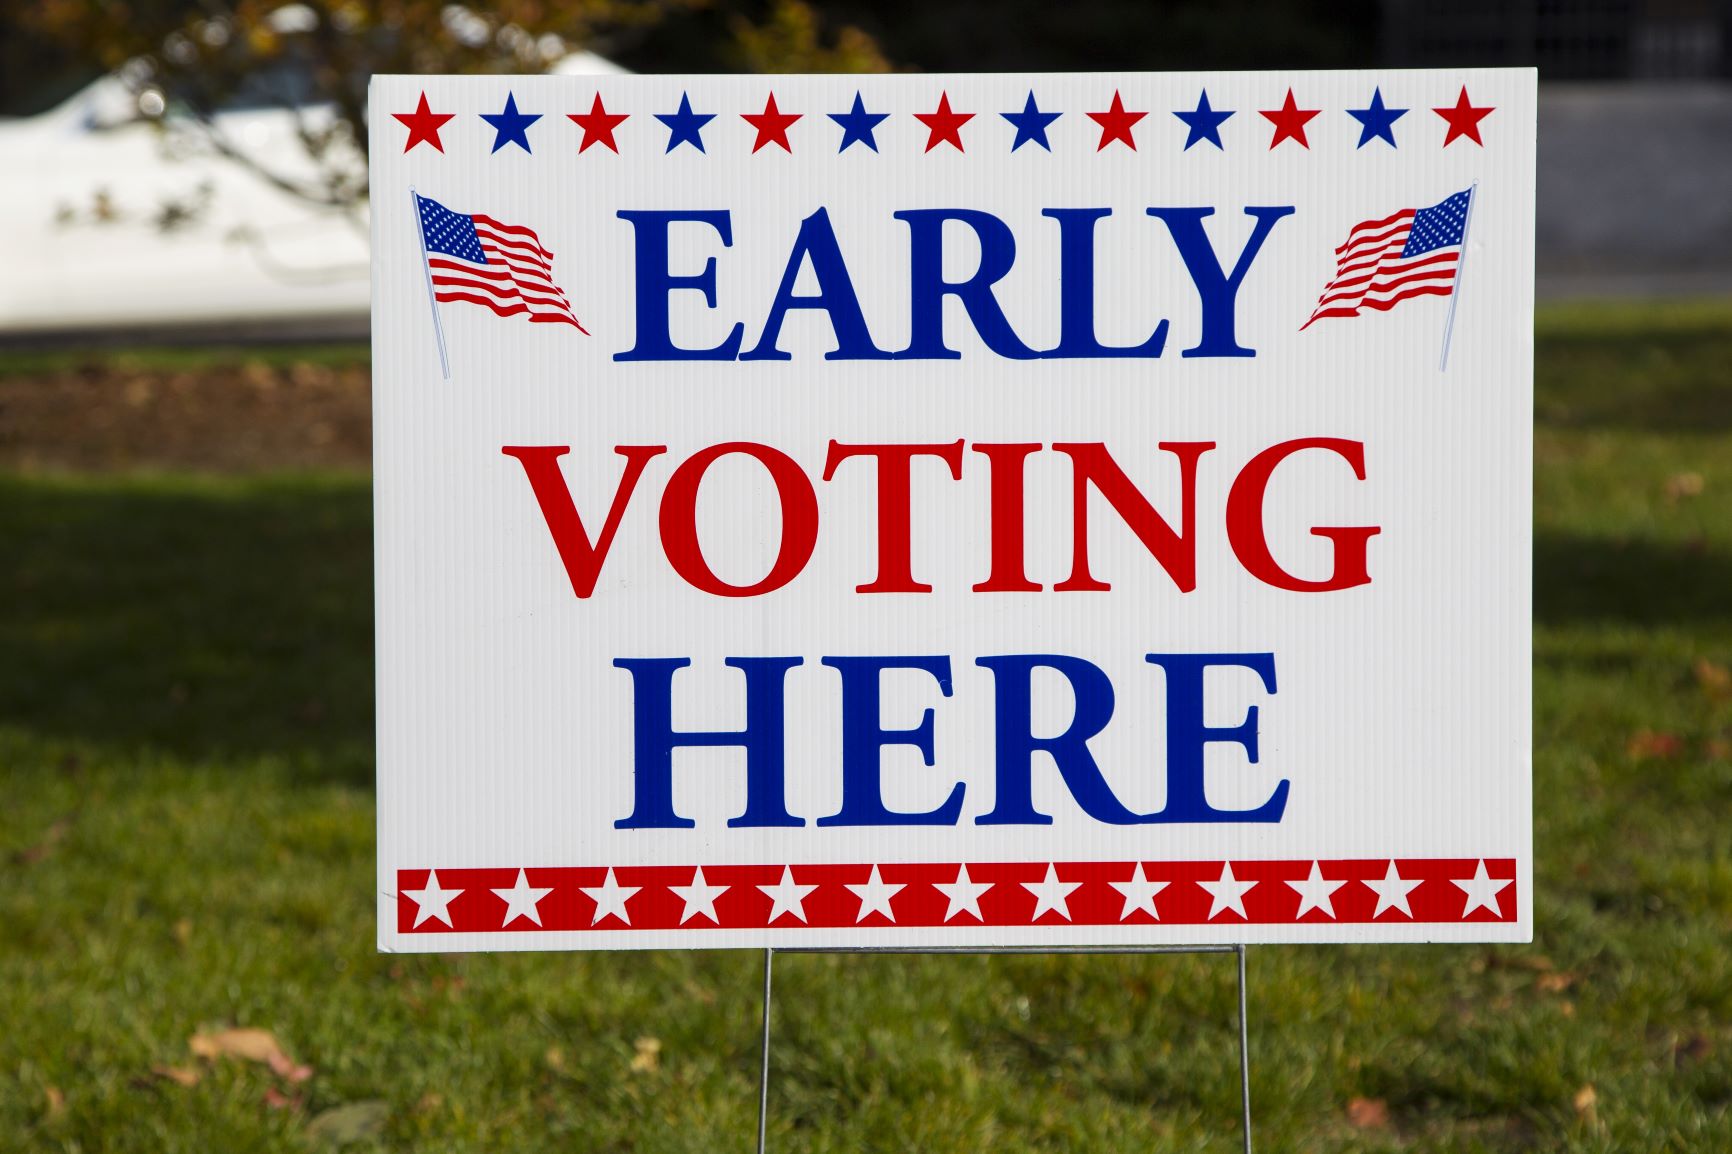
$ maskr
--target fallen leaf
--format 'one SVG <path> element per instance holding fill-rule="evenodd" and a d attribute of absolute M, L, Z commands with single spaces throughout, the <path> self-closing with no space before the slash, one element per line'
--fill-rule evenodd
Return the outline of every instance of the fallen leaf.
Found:
<path fill-rule="evenodd" d="M 1641 730 L 1631 737 L 1627 745 L 1627 752 L 1633 758 L 1639 760 L 1676 758 L 1684 752 L 1685 746 L 1684 740 L 1676 734 Z"/>
<path fill-rule="evenodd" d="M 269 1062 L 270 1067 L 275 1074 L 290 1084 L 300 1084 L 311 1078 L 314 1072 L 312 1066 L 296 1063 L 283 1055 L 276 1055 Z"/>
<path fill-rule="evenodd" d="M 190 940 L 193 929 L 193 925 L 190 919 L 182 918 L 177 920 L 173 928 L 173 932 L 177 942 L 184 947 Z"/>
<path fill-rule="evenodd" d="M 1592 1084 L 1586 1084 L 1573 1097 L 1572 1103 L 1577 1115 L 1591 1122 L 1596 1118 L 1597 1094 Z"/>
<path fill-rule="evenodd" d="M 382 1100 L 364 1100 L 334 1107 L 319 1114 L 308 1123 L 306 1130 L 308 1136 L 340 1145 L 375 1136 L 383 1130 L 389 1118 L 389 1104 Z"/>
<path fill-rule="evenodd" d="M 1576 1013 L 1576 1006 L 1574 1002 L 1569 1000 L 1560 1001 L 1558 1008 L 1560 1013 L 1567 1018 L 1573 1018 Z"/>
<path fill-rule="evenodd" d="M 202 1076 L 198 1071 L 190 1068 L 158 1065 L 151 1068 L 151 1073 L 161 1079 L 171 1081 L 186 1087 L 190 1087 L 198 1084 Z"/>
<path fill-rule="evenodd" d="M 188 1046 L 194 1055 L 210 1061 L 225 1057 L 266 1064 L 276 1075 L 293 1084 L 304 1082 L 313 1075 L 312 1067 L 294 1062 L 283 1050 L 273 1033 L 260 1029 L 231 1029 L 212 1033 L 198 1033 L 189 1038 Z"/>
<path fill-rule="evenodd" d="M 1665 493 L 1668 500 L 1673 502 L 1701 495 L 1705 488 L 1705 480 L 1701 473 L 1694 472 L 1684 472 L 1670 476 L 1665 485 Z"/>
<path fill-rule="evenodd" d="M 1550 973 L 1542 973 L 1536 984 L 1539 990 L 1546 993 L 1561 993 L 1571 988 L 1577 980 L 1576 975 L 1566 972 L 1554 972 Z"/>
<path fill-rule="evenodd" d="M 242 1028 L 195 1034 L 189 1039 L 188 1046 L 194 1055 L 209 1060 L 226 1057 L 264 1063 L 283 1051 L 274 1035 L 267 1030 Z"/>
<path fill-rule="evenodd" d="M 1693 664 L 1693 672 L 1699 686 L 1707 696 L 1716 700 L 1722 700 L 1732 696 L 1732 670 L 1700 656 Z"/>
<path fill-rule="evenodd" d="M 1356 1128 L 1363 1129 L 1383 1128 L 1389 1124 L 1389 1112 L 1386 1100 L 1356 1097 L 1347 1104 L 1347 1115 L 1349 1123 Z"/>
<path fill-rule="evenodd" d="M 46 858 L 71 829 L 71 817 L 62 817 L 51 824 L 36 843 L 17 851 L 13 855 L 14 863 L 22 865 L 33 865 Z"/>
<path fill-rule="evenodd" d="M 562 1072 L 565 1067 L 565 1061 L 562 1049 L 556 1045 L 548 1048 L 544 1056 L 545 1062 L 548 1068 L 556 1072 Z"/>
<path fill-rule="evenodd" d="M 58 1088 L 52 1085 L 47 1085 L 44 1089 L 46 1104 L 43 1117 L 45 1121 L 50 1121 L 61 1115 L 65 1108 L 65 1100 L 63 1092 Z"/>
<path fill-rule="evenodd" d="M 630 1070 L 635 1073 L 648 1073 L 656 1071 L 659 1066 L 659 1056 L 662 1043 L 655 1037 L 639 1037 L 634 1044 L 635 1053 L 630 1063 Z"/>

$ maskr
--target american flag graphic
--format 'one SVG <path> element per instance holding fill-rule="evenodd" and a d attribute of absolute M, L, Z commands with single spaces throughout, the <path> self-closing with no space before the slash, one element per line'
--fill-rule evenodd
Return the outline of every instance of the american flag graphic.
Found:
<path fill-rule="evenodd" d="M 1363 309 L 1386 311 L 1405 299 L 1425 295 L 1448 296 L 1455 290 L 1473 191 L 1472 187 L 1452 195 L 1432 207 L 1401 210 L 1389 216 L 1356 224 L 1336 251 L 1337 265 L 1334 277 L 1323 289 L 1314 311 L 1301 330 L 1323 317 L 1354 317 Z"/>
<path fill-rule="evenodd" d="M 486 215 L 457 213 L 418 193 L 413 195 L 418 213 L 431 288 L 436 302 L 464 302 L 483 306 L 502 316 L 525 315 L 530 322 L 570 324 L 586 334 L 561 288 L 553 281 L 553 254 L 544 247 L 533 229 L 507 224 Z"/>

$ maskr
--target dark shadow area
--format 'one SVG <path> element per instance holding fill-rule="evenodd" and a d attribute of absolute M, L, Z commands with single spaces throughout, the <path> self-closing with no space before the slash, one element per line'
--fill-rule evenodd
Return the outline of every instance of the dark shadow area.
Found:
<path fill-rule="evenodd" d="M 271 753 L 293 759 L 313 775 L 363 783 L 371 782 L 373 713 L 371 493 L 366 478 L 148 479 L 118 477 L 71 481 L 0 479 L 0 723 L 49 737 L 196 756 Z"/>
<path fill-rule="evenodd" d="M 1625 331 L 1587 332 L 1541 338 L 1536 350 L 1535 414 L 1539 426 L 1563 429 L 1609 429 L 1708 434 L 1732 430 L 1732 327 L 1707 325 L 1682 331 L 1638 334 Z"/>
<path fill-rule="evenodd" d="M 1732 619 L 1732 557 L 1709 547 L 1637 539 L 1625 540 L 1571 535 L 1541 530 L 1536 533 L 1534 551 L 1534 617 L 1537 624 L 1558 625 L 1602 622 L 1649 626 L 1704 624 Z"/>
<path fill-rule="evenodd" d="M 1026 0 L 958 0 L 942 5 L 904 0 L 821 0 L 813 5 L 828 35 L 850 27 L 866 32 L 896 68 L 926 72 L 1039 72 L 1052 71 L 1372 67 L 1381 48 L 1379 7 L 1370 0 L 1237 0 L 1228 6 L 1196 0 L 1152 4 L 1138 0 L 1108 0 L 1082 5 L 1055 5 Z M 604 54 L 636 72 L 671 73 L 713 71 L 719 56 L 734 69 L 754 63 L 735 43 L 740 17 L 769 13 L 774 6 L 759 0 L 741 3 L 674 6 L 649 35 L 608 46 Z"/>

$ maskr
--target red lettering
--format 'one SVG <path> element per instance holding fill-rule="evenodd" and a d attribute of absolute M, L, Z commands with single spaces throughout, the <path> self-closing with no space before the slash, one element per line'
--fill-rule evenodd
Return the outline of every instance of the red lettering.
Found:
<path fill-rule="evenodd" d="M 945 462 L 953 479 L 961 480 L 963 440 L 947 444 L 887 444 L 845 445 L 830 441 L 823 479 L 830 482 L 839 463 L 854 456 L 872 456 L 878 459 L 878 576 L 873 582 L 855 587 L 859 593 L 897 593 L 932 592 L 932 586 L 914 581 L 911 570 L 911 460 L 916 456 L 936 456 Z"/>
<path fill-rule="evenodd" d="M 1180 532 L 1176 534 L 1117 465 L 1102 443 L 1054 444 L 1053 448 L 1070 456 L 1073 462 L 1073 562 L 1071 576 L 1054 587 L 1055 591 L 1103 591 L 1112 588 L 1107 582 L 1097 580 L 1090 574 L 1088 514 L 1090 485 L 1095 486 L 1183 592 L 1195 589 L 1195 544 L 1194 533 L 1197 467 L 1202 454 L 1216 447 L 1214 442 L 1160 442 L 1157 447 L 1178 457 L 1181 470 L 1182 507 Z"/>
<path fill-rule="evenodd" d="M 627 460 L 598 541 L 592 545 L 566 484 L 558 459 L 570 451 L 568 446 L 503 446 L 502 454 L 516 458 L 522 465 L 576 595 L 588 599 L 593 590 L 619 524 L 641 474 L 650 459 L 666 451 L 666 446 L 615 446 L 615 451 Z"/>
<path fill-rule="evenodd" d="M 1309 531 L 1334 543 L 1332 572 L 1327 580 L 1313 581 L 1295 577 L 1280 566 L 1272 556 L 1265 533 L 1263 508 L 1267 486 L 1275 468 L 1290 455 L 1308 449 L 1321 449 L 1336 453 L 1350 464 L 1358 481 L 1366 480 L 1363 442 L 1331 438 L 1306 438 L 1279 443 L 1257 455 L 1241 470 L 1228 495 L 1226 519 L 1229 541 L 1243 568 L 1267 585 L 1295 592 L 1320 592 L 1346 589 L 1371 582 L 1367 567 L 1368 539 L 1381 532 L 1380 527 L 1315 527 Z"/>
<path fill-rule="evenodd" d="M 1026 457 L 1042 448 L 1038 442 L 1012 444 L 976 444 L 973 450 L 986 456 L 990 463 L 990 522 L 991 571 L 987 579 L 972 586 L 974 592 L 1039 592 L 1044 586 L 1027 579 L 1024 566 L 1025 558 L 1024 469 Z"/>
<path fill-rule="evenodd" d="M 705 448 L 680 465 L 668 482 L 660 509 L 660 528 L 663 550 L 677 573 L 694 587 L 717 596 L 742 597 L 761 595 L 783 587 L 801 572 L 813 553 L 818 531 L 818 508 L 815 493 L 804 471 L 790 457 L 771 447 L 751 442 L 729 442 Z M 719 458 L 734 453 L 749 455 L 766 467 L 775 485 L 781 510 L 781 539 L 776 560 L 764 578 L 748 587 L 728 584 L 716 576 L 703 556 L 695 522 L 695 508 L 699 489 L 707 469 Z"/>

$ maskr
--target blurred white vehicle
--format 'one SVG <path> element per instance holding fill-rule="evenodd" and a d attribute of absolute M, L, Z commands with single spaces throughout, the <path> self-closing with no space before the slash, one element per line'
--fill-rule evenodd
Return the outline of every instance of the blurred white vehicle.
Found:
<path fill-rule="evenodd" d="M 0 341 L 71 339 L 81 334 L 212 334 L 237 339 L 265 336 L 355 337 L 366 334 L 369 308 L 368 243 L 366 213 L 326 209 L 281 189 L 246 165 L 220 155 L 201 128 L 167 110 L 158 125 L 145 114 L 163 111 L 154 92 L 140 97 L 118 77 L 108 75 L 40 116 L 0 120 L 0 219 L 8 223 L 7 275 L 0 279 Z M 277 106 L 246 107 L 243 103 L 217 114 L 216 128 L 235 150 L 295 177 L 315 173 L 296 137 L 296 114 Z M 587 52 L 561 59 L 550 71 L 567 74 L 618 73 L 617 66 Z M 329 112 L 311 105 L 297 115 L 315 119 Z"/>

